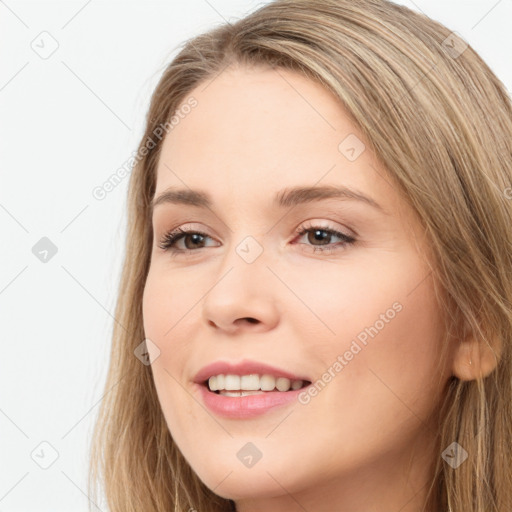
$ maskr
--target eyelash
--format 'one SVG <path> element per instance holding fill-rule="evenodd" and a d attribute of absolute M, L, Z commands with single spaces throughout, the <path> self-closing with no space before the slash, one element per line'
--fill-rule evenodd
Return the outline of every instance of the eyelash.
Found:
<path fill-rule="evenodd" d="M 173 246 L 175 243 L 189 234 L 196 234 L 210 238 L 206 233 L 191 229 L 180 228 L 169 232 L 164 235 L 158 245 L 158 247 L 165 251 L 168 251 L 175 254 L 180 253 L 191 253 L 207 247 L 200 247 L 196 249 L 177 249 Z M 296 232 L 297 236 L 302 236 L 310 232 L 319 231 L 325 232 L 329 235 L 334 235 L 342 239 L 341 245 L 334 248 L 327 246 L 309 246 L 313 248 L 313 252 L 333 252 L 344 248 L 356 242 L 355 238 L 339 231 L 319 226 L 301 227 Z"/>

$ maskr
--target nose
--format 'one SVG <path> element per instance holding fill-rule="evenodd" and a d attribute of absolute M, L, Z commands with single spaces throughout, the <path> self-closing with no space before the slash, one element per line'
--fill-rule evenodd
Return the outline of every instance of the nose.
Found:
<path fill-rule="evenodd" d="M 266 264 L 270 261 L 265 256 L 265 251 L 254 261 L 250 263 L 241 258 L 234 248 L 228 251 L 212 281 L 202 304 L 202 312 L 203 320 L 212 328 L 217 331 L 232 334 L 242 331 L 261 332 L 275 328 L 279 321 L 278 299 L 277 295 L 278 281 Z"/>

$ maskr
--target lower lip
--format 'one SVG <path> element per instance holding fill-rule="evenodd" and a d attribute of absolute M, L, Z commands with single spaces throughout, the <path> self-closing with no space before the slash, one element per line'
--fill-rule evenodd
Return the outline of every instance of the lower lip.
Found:
<path fill-rule="evenodd" d="M 275 391 L 258 394 L 239 397 L 231 397 L 222 395 L 209 391 L 207 386 L 195 383 L 199 388 L 204 404 L 213 412 L 224 417 L 241 419 L 255 417 L 277 407 L 286 405 L 297 400 L 298 395 L 302 392 L 307 389 L 307 386 L 296 390 L 292 390 L 285 392 Z"/>

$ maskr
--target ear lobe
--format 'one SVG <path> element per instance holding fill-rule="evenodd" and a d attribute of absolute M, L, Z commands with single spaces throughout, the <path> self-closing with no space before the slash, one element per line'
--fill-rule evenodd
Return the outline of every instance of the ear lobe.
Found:
<path fill-rule="evenodd" d="M 464 340 L 461 340 L 455 350 L 453 361 L 453 374 L 461 380 L 468 381 L 487 377 L 497 366 L 501 352 L 501 340 L 497 340 L 494 348 L 482 340 L 478 340 L 475 336 L 471 335 Z"/>

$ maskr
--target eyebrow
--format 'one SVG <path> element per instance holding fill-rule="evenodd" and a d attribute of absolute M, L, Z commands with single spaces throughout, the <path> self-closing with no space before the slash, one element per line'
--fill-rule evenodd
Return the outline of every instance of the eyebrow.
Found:
<path fill-rule="evenodd" d="M 310 202 L 334 198 L 342 200 L 355 200 L 369 205 L 387 215 L 389 214 L 384 208 L 373 199 L 356 190 L 343 186 L 337 186 L 328 185 L 324 186 L 314 186 L 286 188 L 276 193 L 273 201 L 273 205 L 283 208 L 290 207 Z M 150 207 L 152 212 L 158 205 L 165 204 L 179 204 L 211 209 L 213 202 L 209 194 L 205 190 L 180 189 L 170 187 L 153 200 Z"/>

